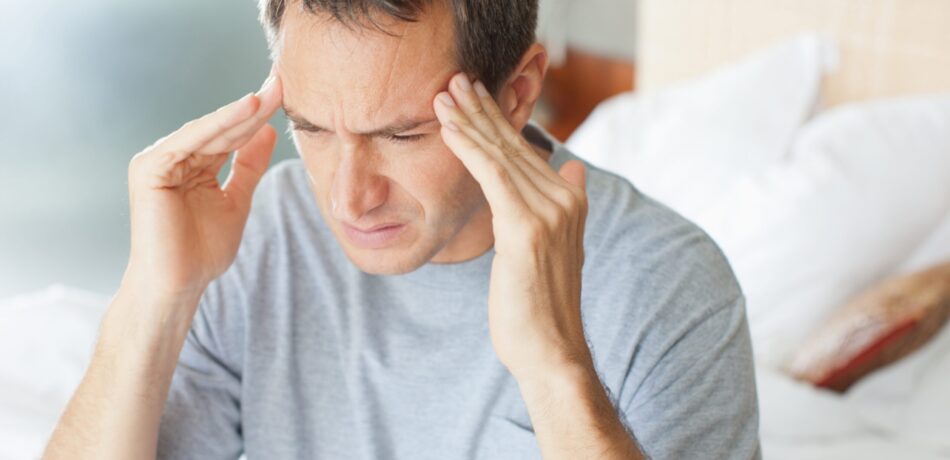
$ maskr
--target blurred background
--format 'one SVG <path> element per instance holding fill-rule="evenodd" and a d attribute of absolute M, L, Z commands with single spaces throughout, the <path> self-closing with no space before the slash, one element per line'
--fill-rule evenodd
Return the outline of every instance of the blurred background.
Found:
<path fill-rule="evenodd" d="M 92 0 L 81 2 L 61 0 L 17 1 L 3 0 L 0 18 L 0 100 L 6 108 L 0 121 L 0 297 L 31 291 L 58 283 L 110 295 L 118 285 L 128 256 L 128 208 L 126 174 L 129 159 L 140 150 L 183 124 L 257 88 L 269 70 L 265 37 L 257 20 L 258 8 L 255 0 L 147 1 Z M 634 1 L 594 0 L 581 9 L 573 1 L 543 0 L 539 30 L 551 46 L 554 65 L 548 90 L 536 117 L 564 140 L 602 98 L 633 87 Z M 296 155 L 291 141 L 282 134 L 271 163 Z M 579 85 L 584 75 L 612 75 L 607 85 Z M 280 133 L 286 128 L 282 115 L 272 120 Z"/>
<path fill-rule="evenodd" d="M 96 0 L 81 2 L 43 0 L 35 2 L 5 1 L 0 22 L 0 61 L 4 82 L 0 87 L 0 98 L 7 108 L 0 123 L 0 220 L 0 296 L 33 290 L 56 282 L 104 293 L 114 292 L 128 257 L 128 208 L 126 174 L 128 161 L 134 154 L 182 124 L 256 88 L 269 71 L 265 41 L 256 19 L 255 2 L 170 0 L 143 2 Z M 293 154 L 291 145 L 282 139 L 274 160 Z"/>

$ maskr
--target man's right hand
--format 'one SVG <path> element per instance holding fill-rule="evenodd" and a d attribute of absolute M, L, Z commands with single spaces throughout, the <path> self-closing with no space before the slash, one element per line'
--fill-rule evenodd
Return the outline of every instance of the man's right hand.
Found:
<path fill-rule="evenodd" d="M 235 259 L 250 207 L 253 192 L 267 167 L 276 141 L 275 129 L 266 123 L 282 103 L 282 86 L 275 69 L 257 94 L 250 94 L 198 119 L 191 121 L 134 156 L 129 165 L 128 176 L 131 223 L 131 247 L 129 261 L 122 284 L 130 284 L 168 298 L 200 296 L 209 283 L 223 273 Z M 222 187 L 215 178 L 231 152 L 236 150 L 230 174 Z"/>
<path fill-rule="evenodd" d="M 176 364 L 200 298 L 209 283 L 227 269 L 236 256 L 250 208 L 252 194 L 269 163 L 277 135 L 266 122 L 282 103 L 282 88 L 278 77 L 272 76 L 258 91 L 187 124 L 136 155 L 129 165 L 129 182 L 131 217 L 131 254 L 125 276 L 103 319 L 95 352 L 83 379 L 56 426 L 44 454 L 45 459 L 155 458 L 160 419 Z M 215 178 L 232 150 L 237 150 L 230 175 L 222 188 Z"/>

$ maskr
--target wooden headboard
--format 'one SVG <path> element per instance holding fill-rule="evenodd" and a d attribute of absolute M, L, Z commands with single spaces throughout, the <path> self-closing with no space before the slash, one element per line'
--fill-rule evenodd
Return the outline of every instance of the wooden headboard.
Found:
<path fill-rule="evenodd" d="M 824 80 L 822 98 L 825 106 L 882 97 L 950 90 L 950 0 L 639 0 L 636 88 L 640 90 L 658 87 L 677 80 L 697 75 L 780 40 L 804 31 L 814 31 L 835 40 L 840 48 L 837 70 Z"/>

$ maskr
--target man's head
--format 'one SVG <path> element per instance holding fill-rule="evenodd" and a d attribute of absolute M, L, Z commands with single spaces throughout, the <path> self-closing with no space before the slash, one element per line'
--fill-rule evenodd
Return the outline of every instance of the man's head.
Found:
<path fill-rule="evenodd" d="M 521 59 L 523 54 L 534 41 L 538 9 L 538 0 L 514 0 L 505 2 L 472 0 L 260 0 L 261 21 L 265 29 L 272 51 L 279 42 L 279 33 L 285 12 L 290 9 L 302 9 L 308 13 L 328 15 L 340 23 L 362 27 L 369 26 L 387 32 L 378 19 L 414 22 L 432 6 L 448 7 L 454 31 L 453 60 L 459 71 L 464 72 L 483 82 L 494 95 Z"/>
<path fill-rule="evenodd" d="M 541 87 L 547 63 L 544 49 L 533 41 L 538 1 L 482 2 L 471 0 L 261 0 L 262 18 L 283 85 L 284 108 L 291 122 L 294 142 L 306 166 L 316 200 L 326 220 L 350 259 L 365 272 L 391 274 L 408 272 L 429 261 L 443 263 L 466 260 L 485 252 L 492 244 L 490 212 L 478 184 L 442 141 L 433 107 L 433 96 L 446 89 L 450 77 L 461 70 L 486 84 L 512 125 L 519 130 L 527 123 Z M 398 224 L 393 230 L 365 233 L 357 231 L 387 224 Z"/>

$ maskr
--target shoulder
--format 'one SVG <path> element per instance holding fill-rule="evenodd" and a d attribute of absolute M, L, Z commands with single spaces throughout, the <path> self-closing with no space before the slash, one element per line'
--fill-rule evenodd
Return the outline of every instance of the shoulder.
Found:
<path fill-rule="evenodd" d="M 701 227 L 639 189 L 624 177 L 585 162 L 588 172 L 587 188 L 589 208 L 585 232 L 585 269 L 589 268 L 592 275 L 608 275 L 617 282 L 627 279 L 627 284 L 642 284 L 641 291 L 655 292 L 667 288 L 706 294 L 718 293 L 724 297 L 734 299 L 742 293 L 729 262 L 719 246 Z"/>
<path fill-rule="evenodd" d="M 745 320 L 745 298 L 735 275 L 724 253 L 711 237 L 696 224 L 640 190 L 625 178 L 588 164 L 587 186 L 589 209 L 585 232 L 585 253 L 583 299 L 584 318 L 593 342 L 608 354 L 631 353 L 634 346 L 638 351 L 641 376 L 668 351 L 687 336 L 692 336 L 692 343 L 711 345 L 743 325 Z"/>
<path fill-rule="evenodd" d="M 737 455 L 740 450 L 749 458 L 758 458 L 758 417 L 751 345 L 745 311 L 745 298 L 729 262 L 715 241 L 701 227 L 643 192 L 625 178 L 588 164 L 589 213 L 586 226 L 583 301 L 582 305 L 585 328 L 599 372 L 617 406 L 648 452 L 681 458 L 702 458 L 701 452 L 721 452 L 717 456 Z"/>

